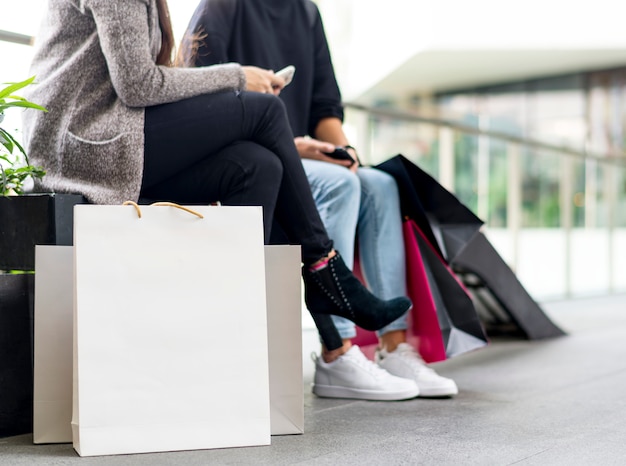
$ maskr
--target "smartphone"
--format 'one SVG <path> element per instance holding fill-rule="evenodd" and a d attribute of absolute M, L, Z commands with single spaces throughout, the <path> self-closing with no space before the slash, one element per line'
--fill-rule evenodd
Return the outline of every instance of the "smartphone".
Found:
<path fill-rule="evenodd" d="M 275 75 L 278 76 L 282 77 L 285 81 L 285 86 L 287 86 L 292 80 L 295 73 L 295 67 L 292 65 L 290 65 L 276 72 Z"/>
<path fill-rule="evenodd" d="M 345 148 L 341 147 L 336 147 L 334 151 L 332 152 L 323 152 L 327 155 L 332 158 L 340 160 L 348 160 L 353 162 L 354 163 L 355 162 L 351 155 L 349 154 Z"/>

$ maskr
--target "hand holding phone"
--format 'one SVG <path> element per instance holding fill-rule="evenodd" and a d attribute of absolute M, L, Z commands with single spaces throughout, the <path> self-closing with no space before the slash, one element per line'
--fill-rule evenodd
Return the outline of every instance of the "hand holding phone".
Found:
<path fill-rule="evenodd" d="M 339 146 L 334 148 L 336 149 L 332 152 L 325 152 L 323 153 L 330 157 L 339 160 L 347 160 L 352 162 L 350 166 L 352 166 L 355 162 L 355 161 L 345 148 Z"/>

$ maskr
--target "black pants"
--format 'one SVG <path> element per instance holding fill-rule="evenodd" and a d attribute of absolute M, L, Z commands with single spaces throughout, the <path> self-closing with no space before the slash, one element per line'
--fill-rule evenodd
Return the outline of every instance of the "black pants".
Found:
<path fill-rule="evenodd" d="M 204 95 L 172 103 L 146 108 L 144 170 L 141 197 L 187 204 L 207 204 L 218 201 L 225 205 L 261 205 L 263 209 L 266 244 L 270 242 L 273 222 L 277 222 L 290 244 L 301 244 L 303 262 L 308 265 L 328 253 L 332 246 L 314 203 L 308 182 L 295 146 L 283 104 L 276 96 L 250 92 L 224 92 Z"/>

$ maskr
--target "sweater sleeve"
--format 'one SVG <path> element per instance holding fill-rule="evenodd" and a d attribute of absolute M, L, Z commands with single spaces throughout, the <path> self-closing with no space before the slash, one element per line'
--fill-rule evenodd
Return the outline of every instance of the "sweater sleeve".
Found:
<path fill-rule="evenodd" d="M 315 135 L 315 130 L 320 120 L 330 117 L 335 117 L 343 121 L 344 115 L 340 91 L 337 83 L 326 37 L 319 11 L 315 8 L 315 19 L 312 31 L 314 42 L 314 69 L 313 92 L 311 102 L 311 107 L 309 121 L 309 134 Z"/>
<path fill-rule="evenodd" d="M 133 107 L 143 107 L 175 101 L 206 93 L 228 90 L 244 89 L 245 85 L 245 76 L 240 65 L 232 63 L 200 68 L 175 68 L 156 65 L 150 43 L 150 22 L 156 20 L 156 15 L 151 19 L 149 0 L 85 0 L 84 5 L 86 14 L 91 14 L 95 22 L 101 48 L 105 58 L 113 86 L 120 99 L 127 105 Z"/>

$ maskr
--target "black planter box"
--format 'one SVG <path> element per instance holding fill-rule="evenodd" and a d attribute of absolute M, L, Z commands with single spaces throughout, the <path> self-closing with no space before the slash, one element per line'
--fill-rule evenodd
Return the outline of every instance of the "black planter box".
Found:
<path fill-rule="evenodd" d="M 0 437 L 32 433 L 33 405 L 33 334 L 34 274 L 0 274 Z"/>
<path fill-rule="evenodd" d="M 15 196 L 0 197 L 0 270 L 34 270 L 34 245 L 73 245 L 73 205 L 87 203 L 83 195 L 71 194 L 44 193 Z"/>
<path fill-rule="evenodd" d="M 8 274 L 0 272 L 0 437 L 32 433 L 33 399 L 33 338 L 34 274 Z M 73 245 L 73 205 L 87 203 L 82 195 L 46 193 L 0 197 L 0 270 L 15 270 L 34 271 L 35 245 Z"/>

